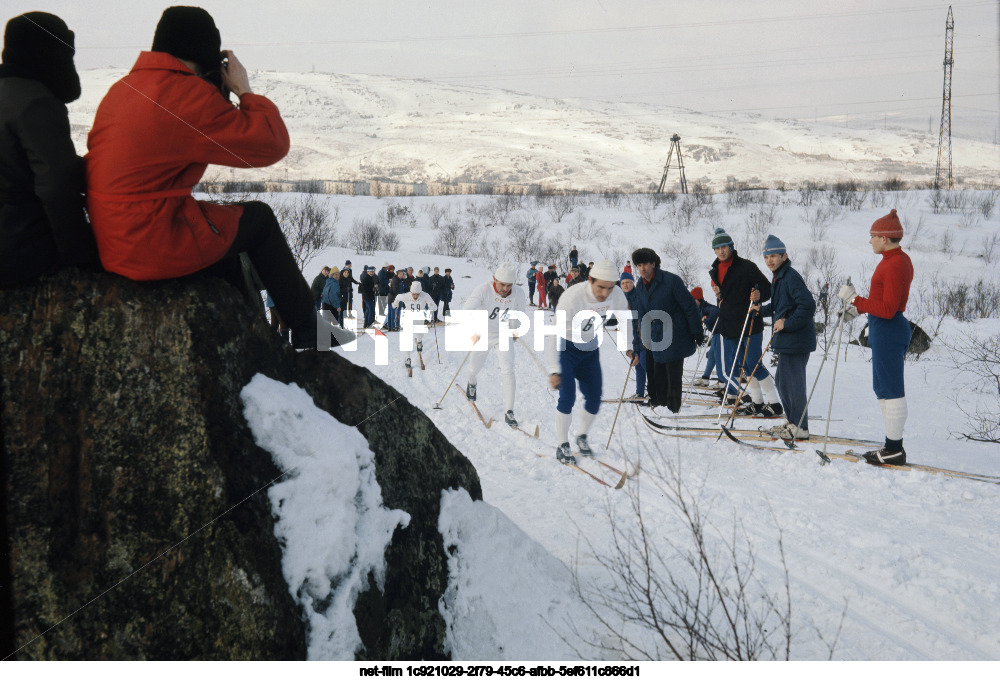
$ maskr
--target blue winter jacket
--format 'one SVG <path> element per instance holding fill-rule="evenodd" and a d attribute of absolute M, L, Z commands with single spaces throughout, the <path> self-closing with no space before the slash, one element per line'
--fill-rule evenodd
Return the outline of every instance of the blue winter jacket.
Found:
<path fill-rule="evenodd" d="M 636 283 L 635 311 L 642 327 L 641 321 L 644 315 L 651 310 L 659 310 L 667 313 L 671 321 L 670 344 L 666 349 L 652 352 L 653 359 L 657 364 L 681 360 L 695 353 L 696 346 L 693 338 L 702 335 L 700 314 L 694 299 L 681 279 L 676 275 L 658 268 L 648 288 L 641 278 Z M 651 337 L 641 344 L 649 347 L 650 343 L 664 341 L 664 321 L 657 320 L 652 322 L 650 331 Z M 638 351 L 640 347 L 640 333 L 633 339 L 633 350 Z"/>
<path fill-rule="evenodd" d="M 383 268 L 377 273 L 378 283 L 378 296 L 387 296 L 389 293 L 389 284 L 394 276 L 387 268 Z"/>
<path fill-rule="evenodd" d="M 774 273 L 771 291 L 771 300 L 762 306 L 761 316 L 785 320 L 784 328 L 773 336 L 771 347 L 777 354 L 804 354 L 813 352 L 817 347 L 814 317 L 816 306 L 815 301 L 800 274 L 793 268 L 789 259 Z"/>
<path fill-rule="evenodd" d="M 321 302 L 333 308 L 341 308 L 340 291 L 340 286 L 336 276 L 330 276 L 325 284 L 322 297 Z"/>
<path fill-rule="evenodd" d="M 721 333 L 716 324 L 720 314 L 720 308 L 703 300 L 699 308 L 699 312 L 700 316 L 705 317 L 704 323 L 704 327 L 707 333 L 711 333 L 716 336 Z"/>

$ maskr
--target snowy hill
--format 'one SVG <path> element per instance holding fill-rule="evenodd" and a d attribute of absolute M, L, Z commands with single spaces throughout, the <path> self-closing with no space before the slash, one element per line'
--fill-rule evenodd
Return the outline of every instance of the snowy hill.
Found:
<path fill-rule="evenodd" d="M 781 182 L 902 179 L 913 184 L 933 180 L 937 158 L 938 134 L 899 128 L 883 129 L 883 120 L 874 127 L 859 128 L 794 120 L 773 120 L 754 114 L 711 114 L 639 104 L 552 99 L 502 90 L 373 76 L 262 72 L 250 76 L 255 92 L 268 96 L 278 105 L 291 132 L 292 150 L 286 159 L 269 169 L 241 172 L 240 178 L 352 180 L 385 179 L 398 182 L 472 182 L 542 184 L 557 188 L 646 190 L 659 184 L 672 135 L 680 134 L 688 181 L 705 179 L 715 191 L 721 190 L 728 176 L 744 181 Z M 953 143 L 955 181 L 973 184 L 998 181 L 998 149 L 996 144 L 955 137 Z M 110 85 L 125 73 L 120 68 L 82 71 L 83 97 L 70 107 L 75 143 L 82 154 L 97 105 Z"/>

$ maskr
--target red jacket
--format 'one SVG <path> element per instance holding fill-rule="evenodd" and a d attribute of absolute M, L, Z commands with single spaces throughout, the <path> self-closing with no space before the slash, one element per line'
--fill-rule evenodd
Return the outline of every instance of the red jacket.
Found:
<path fill-rule="evenodd" d="M 87 206 L 104 268 L 138 281 L 178 277 L 198 271 L 220 260 L 227 252 L 236 234 L 243 208 L 197 201 L 190 195 L 209 163 L 242 168 L 269 166 L 284 157 L 289 149 L 289 137 L 276 106 L 262 95 L 243 94 L 238 109 L 220 95 L 217 89 L 168 53 L 142 52 L 130 73 L 113 85 L 100 104 L 88 139 L 87 172 Z"/>

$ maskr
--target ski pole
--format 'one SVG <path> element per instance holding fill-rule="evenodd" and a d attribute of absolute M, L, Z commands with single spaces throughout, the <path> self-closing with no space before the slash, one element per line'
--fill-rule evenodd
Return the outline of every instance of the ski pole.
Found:
<path fill-rule="evenodd" d="M 615 416 L 609 436 L 609 438 L 605 448 L 607 449 L 610 445 L 614 430 L 624 397 L 624 393 L 628 386 L 632 369 L 631 359 L 629 365 L 627 372 L 626 377 L 618 403 Z"/>
<path fill-rule="evenodd" d="M 703 346 L 696 355 L 697 357 L 695 369 L 695 374 L 700 365 L 700 361 L 704 357 L 704 353 L 707 352 L 707 348 L 710 347 L 714 333 L 719 321 L 720 315 L 713 326 Z M 687 393 L 682 391 L 681 409 L 685 406 Z"/>
<path fill-rule="evenodd" d="M 470 350 L 463 359 L 451 381 L 445 391 L 442 397 L 432 408 L 440 410 L 440 405 L 447 394 L 450 388 L 454 382 L 465 363 L 471 354 L 473 350 Z"/>
<path fill-rule="evenodd" d="M 842 321 L 847 308 L 847 303 L 845 300 L 841 310 L 841 318 L 840 331 L 838 334 L 837 355 L 835 357 L 833 374 L 832 378 L 830 399 L 828 408 L 828 412 L 823 450 L 821 457 L 827 461 L 826 451 L 829 440 L 829 430 L 830 424 L 829 420 L 831 416 L 837 371 L 839 360 L 839 355 L 843 333 L 844 325 Z M 846 282 L 850 285 L 850 276 Z"/>
<path fill-rule="evenodd" d="M 438 361 L 439 365 L 442 363 L 440 357 L 440 352 L 438 340 L 437 327 L 438 324 L 435 321 L 434 326 L 434 333 L 437 356 Z"/>
<path fill-rule="evenodd" d="M 827 359 L 827 353 L 825 353 L 818 370 L 811 389 L 805 406 L 797 424 L 796 425 L 797 429 L 800 429 L 803 423 L 816 388 L 823 368 Z M 842 316 L 838 316 L 838 320 L 833 331 L 838 333 L 843 319 Z"/>
<path fill-rule="evenodd" d="M 726 377 L 726 387 L 723 394 L 722 402 L 717 418 L 717 422 L 721 419 L 723 411 L 725 407 L 725 398 L 728 393 L 728 389 L 732 383 L 732 377 L 735 370 L 736 363 L 739 357 L 737 344 L 736 352 L 734 350 L 734 357 L 732 365 L 728 375 Z M 751 301 L 739 338 L 742 338 L 751 315 L 752 309 L 754 303 Z"/>
<path fill-rule="evenodd" d="M 742 386 L 732 410 L 724 425 L 728 427 L 740 405 L 740 401 L 745 391 L 749 385 L 749 379 L 746 386 Z M 773 341 L 774 335 L 772 334 L 767 344 L 764 348 L 760 357 L 752 370 L 749 374 L 751 381 L 753 376 L 769 348 L 772 341 Z M 719 438 L 720 440 L 723 434 L 720 431 Z M 747 340 L 747 345 L 749 345 L 749 337 Z"/>

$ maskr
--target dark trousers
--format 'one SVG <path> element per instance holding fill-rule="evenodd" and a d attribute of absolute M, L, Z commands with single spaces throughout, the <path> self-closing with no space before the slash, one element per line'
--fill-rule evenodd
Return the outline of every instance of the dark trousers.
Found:
<path fill-rule="evenodd" d="M 790 424 L 799 426 L 801 421 L 801 428 L 808 430 L 809 426 L 806 410 L 807 399 L 806 368 L 810 355 L 809 353 L 780 353 L 775 378 L 776 386 L 785 416 Z"/>
<path fill-rule="evenodd" d="M 367 299 L 363 298 L 364 326 L 366 328 L 372 325 L 375 320 L 375 299 Z"/>
<path fill-rule="evenodd" d="M 647 362 L 647 390 L 651 404 L 655 406 L 666 406 L 671 412 L 676 413 L 680 410 L 682 395 L 683 360 L 660 363 L 655 361 Z"/>
<path fill-rule="evenodd" d="M 255 201 L 241 204 L 244 210 L 239 222 L 236 238 L 222 260 L 235 259 L 242 252 L 246 252 L 286 325 L 293 329 L 307 322 L 314 323 L 315 305 L 313 295 L 298 266 L 272 209 L 267 204 Z"/>

